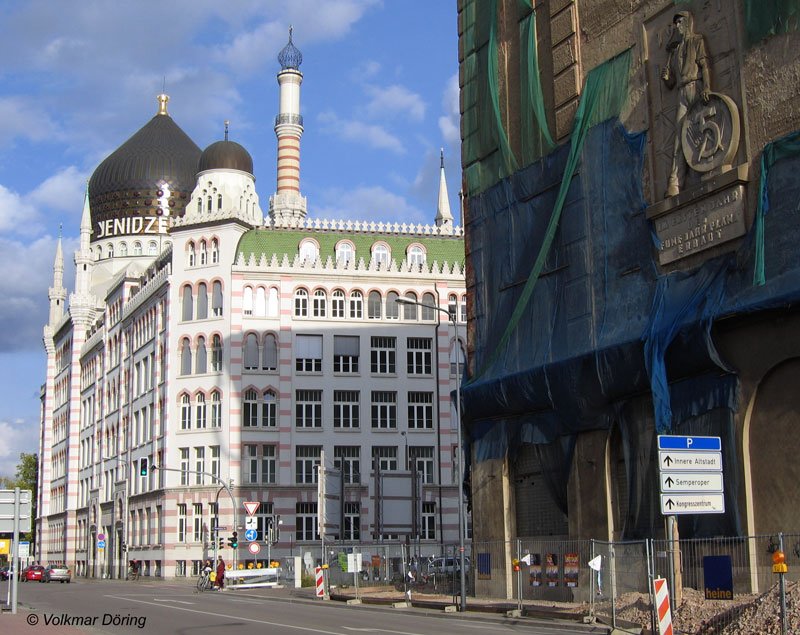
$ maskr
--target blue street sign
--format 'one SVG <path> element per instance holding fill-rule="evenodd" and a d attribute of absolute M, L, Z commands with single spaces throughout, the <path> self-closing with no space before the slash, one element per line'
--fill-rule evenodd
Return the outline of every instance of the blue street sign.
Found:
<path fill-rule="evenodd" d="M 97 543 L 97 548 L 100 549 L 104 549 L 106 546 L 106 542 L 103 540 L 99 540 Z"/>
<path fill-rule="evenodd" d="M 721 437 L 692 436 L 658 435 L 658 446 L 660 450 L 679 450 L 702 451 L 721 451 Z"/>
<path fill-rule="evenodd" d="M 254 529 L 249 529 L 245 531 L 245 539 L 248 541 L 255 541 L 257 538 L 257 531 Z"/>

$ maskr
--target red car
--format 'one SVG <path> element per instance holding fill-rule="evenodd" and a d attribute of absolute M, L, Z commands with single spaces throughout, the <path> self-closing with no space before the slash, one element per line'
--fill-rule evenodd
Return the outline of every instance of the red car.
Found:
<path fill-rule="evenodd" d="M 31 565 L 22 570 L 21 574 L 20 581 L 24 582 L 29 581 L 34 581 L 45 582 L 46 575 L 45 574 L 45 568 L 40 565 Z"/>

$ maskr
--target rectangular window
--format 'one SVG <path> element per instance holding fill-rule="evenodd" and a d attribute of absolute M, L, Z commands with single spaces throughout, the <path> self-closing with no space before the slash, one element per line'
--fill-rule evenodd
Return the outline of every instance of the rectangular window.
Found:
<path fill-rule="evenodd" d="M 432 338 L 419 338 L 413 337 L 407 339 L 407 373 L 410 375 L 432 375 Z"/>
<path fill-rule="evenodd" d="M 269 391 L 263 394 L 263 400 L 261 406 L 261 425 L 267 427 L 277 427 L 277 400 L 274 393 Z"/>
<path fill-rule="evenodd" d="M 357 373 L 359 369 L 360 338 L 357 336 L 346 336 L 334 335 L 334 356 L 333 360 L 335 373 Z"/>
<path fill-rule="evenodd" d="M 397 417 L 396 392 L 388 391 L 372 391 L 372 413 L 371 411 L 372 428 L 379 429 L 396 429 L 397 425 Z"/>
<path fill-rule="evenodd" d="M 296 390 L 295 409 L 295 423 L 298 428 L 322 428 L 322 390 L 301 390 Z"/>
<path fill-rule="evenodd" d="M 211 410 L 211 428 L 217 428 L 221 427 L 222 409 L 222 405 L 220 399 L 219 393 L 214 392 L 216 393 L 212 393 Z"/>
<path fill-rule="evenodd" d="M 210 459 L 211 457 L 210 472 L 219 479 L 220 473 L 220 446 L 216 445 L 217 446 L 210 446 Z"/>
<path fill-rule="evenodd" d="M 190 462 L 189 455 L 189 447 L 183 447 L 179 448 L 180 452 L 180 464 L 181 474 L 180 485 L 189 485 L 189 471 L 190 467 L 189 462 Z"/>
<path fill-rule="evenodd" d="M 254 444 L 246 444 L 244 447 L 244 456 L 245 482 L 249 484 L 258 484 L 258 454 L 257 450 L 258 446 Z"/>
<path fill-rule="evenodd" d="M 334 464 L 336 468 L 342 470 L 345 484 L 356 484 L 360 483 L 360 446 L 334 446 Z"/>
<path fill-rule="evenodd" d="M 296 335 L 295 350 L 296 372 L 313 372 L 317 373 L 322 372 L 322 366 L 323 340 L 321 335 Z"/>
<path fill-rule="evenodd" d="M 346 428 L 350 429 L 359 427 L 359 421 L 360 409 L 359 405 L 360 399 L 360 395 L 359 391 L 334 390 L 334 395 L 333 412 L 334 428 Z"/>
<path fill-rule="evenodd" d="M 421 483 L 427 484 L 431 484 L 435 482 L 434 467 L 434 447 L 430 446 L 413 446 L 409 448 L 409 463 L 411 468 L 416 470 Z"/>
<path fill-rule="evenodd" d="M 177 536 L 177 543 L 186 543 L 186 533 L 187 511 L 187 504 L 178 504 L 178 522 L 177 527 L 178 531 Z"/>
<path fill-rule="evenodd" d="M 195 447 L 195 484 L 200 485 L 204 484 L 205 477 L 203 473 L 205 470 L 205 447 Z"/>
<path fill-rule="evenodd" d="M 396 374 L 396 337 L 383 337 L 373 336 L 371 339 L 371 372 L 374 374 Z"/>
<path fill-rule="evenodd" d="M 395 471 L 398 469 L 397 450 L 397 446 L 373 446 L 373 470 L 388 471 Z"/>
<path fill-rule="evenodd" d="M 321 450 L 321 446 L 296 446 L 296 484 L 314 484 L 318 483 L 316 466 L 320 463 Z"/>
<path fill-rule="evenodd" d="M 274 484 L 276 481 L 276 470 L 277 466 L 276 449 L 275 445 L 266 445 L 246 444 L 244 448 L 245 452 L 245 459 L 244 463 L 245 475 L 245 481 L 249 484 Z"/>
<path fill-rule="evenodd" d="M 433 392 L 408 392 L 408 425 L 409 429 L 433 429 Z"/>
<path fill-rule="evenodd" d="M 308 542 L 318 540 L 318 528 L 317 503 L 303 502 L 305 503 L 296 503 L 296 535 L 295 537 L 298 542 Z"/>
<path fill-rule="evenodd" d="M 193 506 L 193 542 L 203 542 L 203 505 L 195 503 Z"/>
<path fill-rule="evenodd" d="M 360 503 L 349 501 L 344 503 L 344 518 L 343 539 L 353 541 L 360 540 Z"/>
<path fill-rule="evenodd" d="M 206 427 L 207 419 L 206 418 L 207 414 L 205 398 L 202 394 L 197 395 L 196 410 L 196 429 L 205 429 Z"/>
<path fill-rule="evenodd" d="M 422 502 L 422 513 L 420 537 L 424 540 L 436 540 L 436 526 L 435 522 L 436 516 L 436 506 L 435 502 Z"/>
<path fill-rule="evenodd" d="M 277 463 L 276 454 L 276 446 L 272 445 L 261 445 L 261 470 L 260 468 L 261 483 L 268 484 L 272 484 L 276 483 L 276 467 Z"/>

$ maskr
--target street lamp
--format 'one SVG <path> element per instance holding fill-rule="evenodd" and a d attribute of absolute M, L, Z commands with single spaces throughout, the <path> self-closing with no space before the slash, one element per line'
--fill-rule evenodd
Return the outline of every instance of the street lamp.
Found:
<path fill-rule="evenodd" d="M 457 442 L 458 464 L 458 512 L 459 534 L 460 572 L 460 611 L 466 611 L 465 530 L 466 522 L 463 495 L 463 482 L 464 478 L 463 463 L 460 394 L 461 373 L 460 364 L 460 349 L 456 348 L 456 414 L 458 426 Z M 397 297 L 396 303 L 406 305 L 414 305 L 445 313 L 453 327 L 455 339 L 455 346 L 460 346 L 458 335 L 458 327 L 456 319 L 456 312 L 451 312 L 441 307 L 419 302 L 403 297 Z"/>

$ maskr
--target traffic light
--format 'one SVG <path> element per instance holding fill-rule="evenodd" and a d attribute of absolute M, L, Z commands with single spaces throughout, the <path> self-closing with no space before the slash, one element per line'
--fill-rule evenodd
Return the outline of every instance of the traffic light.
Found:
<path fill-rule="evenodd" d="M 223 549 L 225 545 L 224 542 L 224 538 L 220 536 L 218 540 L 219 546 L 219 550 L 221 550 Z"/>
<path fill-rule="evenodd" d="M 140 476 L 147 476 L 148 474 L 148 462 L 147 458 L 141 458 L 140 460 L 139 471 Z"/>
<path fill-rule="evenodd" d="M 121 546 L 121 551 L 123 552 L 127 552 L 127 545 L 125 541 L 122 541 Z"/>
<path fill-rule="evenodd" d="M 235 530 L 233 533 L 232 531 L 232 536 L 228 539 L 229 545 L 231 548 L 236 549 L 238 546 L 238 534 Z"/>

